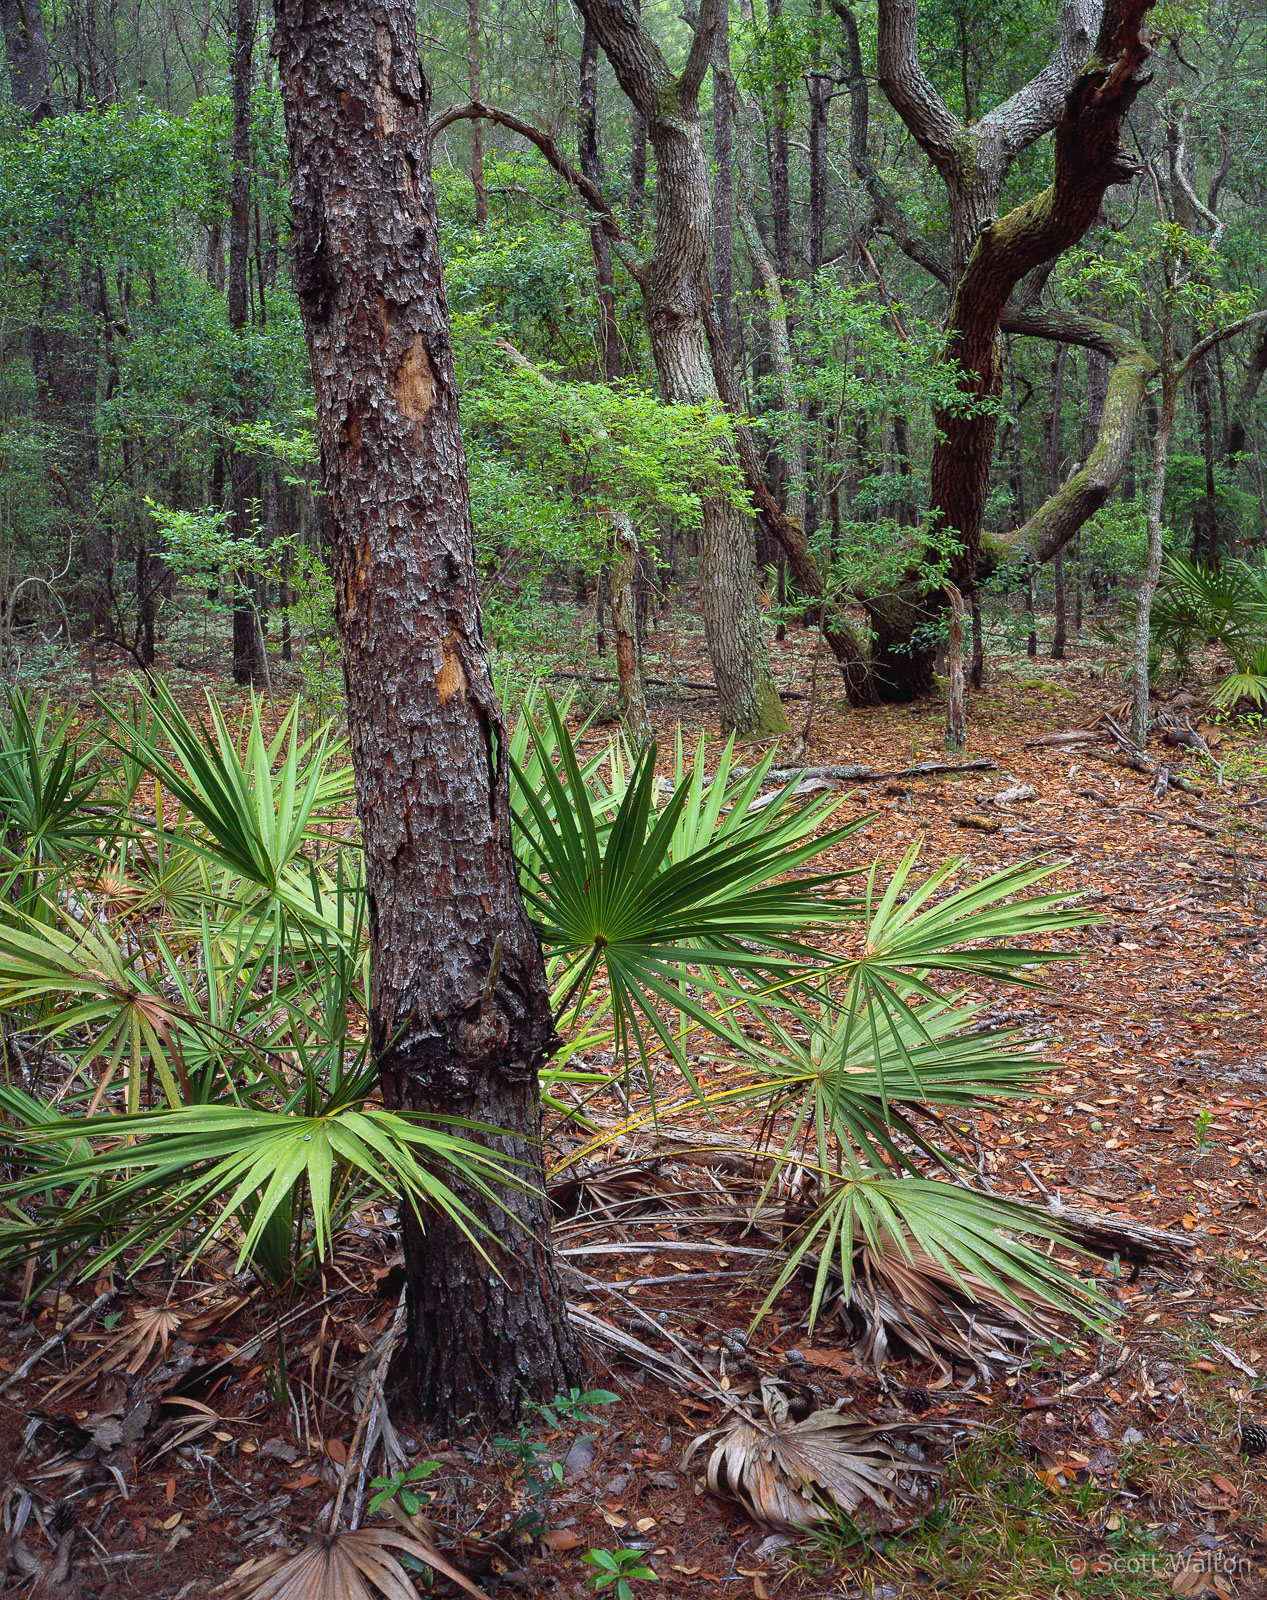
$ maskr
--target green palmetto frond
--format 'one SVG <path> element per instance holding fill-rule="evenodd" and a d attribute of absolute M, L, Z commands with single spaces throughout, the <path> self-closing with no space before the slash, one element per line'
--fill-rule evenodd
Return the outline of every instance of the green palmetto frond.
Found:
<path fill-rule="evenodd" d="M 1261 644 L 1237 664 L 1238 669 L 1226 677 L 1211 691 L 1210 701 L 1221 710 L 1232 710 L 1245 700 L 1260 710 L 1267 706 L 1267 644 Z"/>
<path fill-rule="evenodd" d="M 862 1244 L 877 1256 L 915 1265 L 921 1252 L 954 1283 L 967 1300 L 1009 1306 L 1023 1318 L 1039 1303 L 1090 1324 L 1113 1309 L 1097 1292 L 1026 1240 L 1057 1243 L 1071 1249 L 1057 1222 L 1028 1207 L 949 1183 L 906 1176 L 896 1177 L 860 1169 L 854 1175 L 817 1174 L 826 1196 L 797 1232 L 756 1320 L 764 1316 L 790 1279 L 805 1267 L 813 1270 L 809 1325 L 815 1324 L 830 1286 L 837 1282 L 846 1302 L 853 1288 L 855 1251 Z"/>
<path fill-rule="evenodd" d="M 128 1109 L 137 1111 L 146 1066 L 153 1067 L 169 1105 L 182 1104 L 180 1080 L 184 1075 L 180 1035 L 197 1021 L 167 996 L 145 972 L 139 950 L 127 950 L 108 927 L 86 917 L 81 923 L 63 911 L 51 910 L 52 926 L 27 918 L 0 924 L 0 1013 L 23 1011 L 23 1025 L 49 1038 L 77 1040 L 77 1077 L 97 1065 L 94 1108 L 122 1067 L 126 1074 Z"/>
<path fill-rule="evenodd" d="M 844 996 L 835 1002 L 843 1020 L 839 1030 L 841 1047 L 855 1059 L 869 1040 L 870 1058 L 877 1075 L 884 1114 L 888 1116 L 888 1064 L 897 1058 L 918 1087 L 922 1080 L 920 1062 L 911 1049 L 912 1034 L 930 1043 L 918 1002 L 945 1000 L 932 981 L 942 974 L 1033 986 L 1039 981 L 1036 970 L 1071 955 L 1033 942 L 1096 921 L 1095 915 L 1071 906 L 1068 890 L 1036 895 L 1025 893 L 1061 869 L 1051 863 L 1021 863 L 935 898 L 961 870 L 961 862 L 950 860 L 916 884 L 912 878 L 922 848 L 918 842 L 910 847 L 881 895 L 875 894 L 874 871 L 866 902 L 865 944 L 861 955 L 834 968 L 829 975 L 844 982 Z"/>
<path fill-rule="evenodd" d="M 1267 567 L 1233 560 L 1216 569 L 1168 552 L 1150 620 L 1154 637 L 1174 650 L 1181 663 L 1187 664 L 1193 645 L 1212 641 L 1223 645 L 1239 665 L 1248 660 L 1267 632 Z"/>
<path fill-rule="evenodd" d="M 978 1026 L 983 1007 L 953 998 L 886 1013 L 886 1025 L 874 1034 L 851 1014 L 825 1004 L 791 1006 L 761 1012 L 769 1040 L 748 1038 L 747 1053 L 759 1080 L 731 1098 L 761 1101 L 769 1120 L 786 1111 L 793 1119 L 781 1143 L 780 1160 L 789 1159 L 805 1140 L 813 1146 L 817 1166 L 826 1170 L 841 1163 L 856 1171 L 860 1161 L 878 1168 L 885 1157 L 896 1166 L 918 1171 L 911 1150 L 943 1162 L 947 1156 L 919 1127 L 919 1113 L 930 1107 L 971 1105 L 981 1095 L 1026 1095 L 1048 1064 L 1018 1045 L 1018 1034 Z"/>
<path fill-rule="evenodd" d="M 312 851 L 325 843 L 315 824 L 326 814 L 345 804 L 352 794 L 351 768 L 336 758 L 339 750 L 327 730 L 301 743 L 297 729 L 297 707 L 292 707 L 271 741 L 263 734 L 259 706 L 253 699 L 243 749 L 213 697 L 208 696 L 210 724 L 186 714 L 165 684 L 155 683 L 147 719 L 116 719 L 115 745 L 163 786 L 198 827 L 182 831 L 181 840 L 224 874 L 223 893 L 276 938 L 283 923 L 306 929 L 321 921 Z"/>
<path fill-rule="evenodd" d="M 195 1235 L 185 1255 L 192 1261 L 234 1221 L 241 1231 L 237 1268 L 253 1259 L 272 1223 L 289 1224 L 299 1194 L 306 1198 L 317 1258 L 328 1258 L 336 1215 L 350 1183 L 403 1197 L 424 1223 L 429 1210 L 445 1214 L 482 1254 L 482 1223 L 439 1170 L 496 1204 L 495 1184 L 522 1183 L 511 1162 L 459 1132 L 490 1131 L 477 1124 L 419 1117 L 352 1101 L 330 1103 L 321 1116 L 227 1104 L 183 1106 L 175 1110 L 40 1121 L 9 1132 L 7 1141 L 21 1159 L 35 1162 L 34 1173 L 0 1187 L 0 1261 L 38 1250 L 61 1249 L 92 1271 L 135 1249 L 128 1269 L 138 1271 L 188 1228 Z M 89 1156 L 72 1156 L 53 1172 L 40 1158 L 51 1147 L 65 1147 L 72 1139 L 96 1146 Z M 73 1198 L 24 1214 L 23 1208 L 54 1184 Z"/>
<path fill-rule="evenodd" d="M 0 717 L 0 893 L 26 904 L 42 872 L 99 851 L 103 837 L 112 835 L 118 825 L 117 813 L 113 807 L 92 805 L 103 775 L 94 760 L 95 748 L 75 727 L 73 713 L 57 721 L 52 715 L 47 697 L 34 711 L 23 691 L 12 687 L 7 690 L 8 717 Z"/>
<path fill-rule="evenodd" d="M 809 926 L 838 924 L 850 911 L 850 903 L 819 893 L 842 877 L 839 871 L 797 878 L 784 877 L 855 831 L 857 822 L 819 833 L 839 804 L 796 807 L 789 784 L 766 809 L 762 827 L 736 823 L 729 830 L 687 811 L 700 789 L 702 760 L 658 810 L 654 745 L 636 762 L 607 822 L 595 818 L 586 781 L 566 728 L 552 704 L 548 714 L 555 758 L 543 762 L 541 794 L 522 781 L 515 765 L 514 821 L 534 870 L 523 872 L 524 895 L 554 968 L 556 1012 L 577 1022 L 599 976 L 603 977 L 618 1048 L 627 1058 L 631 1045 L 643 1051 L 646 1035 L 656 1035 L 689 1077 L 684 1055 L 663 1018 L 662 1008 L 685 1013 L 699 1026 L 731 1032 L 696 996 L 729 992 L 717 973 L 786 974 L 794 963 L 820 960 L 803 941 Z"/>

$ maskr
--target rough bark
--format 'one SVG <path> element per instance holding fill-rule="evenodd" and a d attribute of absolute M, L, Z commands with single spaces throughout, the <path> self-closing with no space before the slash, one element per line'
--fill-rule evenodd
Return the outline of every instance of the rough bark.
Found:
<path fill-rule="evenodd" d="M 638 238 L 642 231 L 645 213 L 648 145 L 646 121 L 636 106 L 631 109 L 630 134 L 630 170 L 627 203 L 630 231 L 634 238 Z M 636 15 L 640 12 L 640 0 L 631 0 Z"/>
<path fill-rule="evenodd" d="M 735 318 L 733 272 L 735 205 L 734 192 L 733 140 L 731 99 L 726 86 L 730 76 L 729 18 L 724 14 L 717 29 L 714 51 L 713 114 L 713 245 L 714 297 L 719 321 L 727 349 L 733 360 L 737 352 L 738 329 Z"/>
<path fill-rule="evenodd" d="M 291 160 L 296 284 L 310 353 L 366 875 L 373 971 L 372 1043 L 387 1104 L 430 1114 L 474 1118 L 504 1130 L 489 1141 L 520 1161 L 525 1178 L 542 1183 L 537 1075 L 554 1039 L 541 951 L 522 904 L 511 847 L 505 736 L 481 634 L 466 475 L 425 131 L 428 91 L 420 69 L 412 0 L 278 0 L 276 41 Z M 524 1397 L 546 1397 L 578 1378 L 578 1360 L 550 1250 L 544 1198 L 536 1189 L 502 1191 L 506 1209 L 475 1199 L 500 1277 L 446 1223 L 404 1215 L 408 1307 L 407 1336 L 393 1380 L 400 1402 L 441 1430 L 472 1414 L 491 1421 L 514 1416 Z"/>
<path fill-rule="evenodd" d="M 602 175 L 597 122 L 599 48 L 597 39 L 587 25 L 583 35 L 580 63 L 578 103 L 578 160 L 581 173 L 601 192 Z M 603 373 L 608 382 L 620 378 L 622 365 L 616 311 L 614 282 L 610 240 L 600 223 L 594 221 L 590 228 L 591 249 L 594 260 L 599 299 Z"/>

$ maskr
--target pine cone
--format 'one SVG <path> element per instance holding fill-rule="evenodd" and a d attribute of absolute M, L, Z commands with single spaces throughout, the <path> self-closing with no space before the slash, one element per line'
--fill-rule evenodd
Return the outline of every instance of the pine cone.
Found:
<path fill-rule="evenodd" d="M 1240 1431 L 1241 1449 L 1246 1456 L 1257 1456 L 1267 1454 L 1267 1426 L 1255 1421 L 1248 1421 L 1243 1424 Z"/>

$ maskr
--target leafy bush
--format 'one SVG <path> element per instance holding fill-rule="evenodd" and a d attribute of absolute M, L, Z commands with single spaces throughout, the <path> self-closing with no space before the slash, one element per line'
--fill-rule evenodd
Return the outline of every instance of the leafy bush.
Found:
<path fill-rule="evenodd" d="M 1260 709 L 1267 705 L 1267 564 L 1232 561 L 1215 571 L 1172 553 L 1165 558 L 1163 577 L 1153 608 L 1152 627 L 1154 642 L 1172 651 L 1182 671 L 1192 671 L 1192 652 L 1199 644 L 1219 644 L 1232 659 L 1233 669 L 1212 691 L 1211 700 L 1220 710 L 1231 710 L 1245 701 Z"/>

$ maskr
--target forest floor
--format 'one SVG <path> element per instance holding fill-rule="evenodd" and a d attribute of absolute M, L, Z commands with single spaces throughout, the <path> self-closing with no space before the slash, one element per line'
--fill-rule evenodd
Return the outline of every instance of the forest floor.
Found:
<path fill-rule="evenodd" d="M 1098 925 L 1059 940 L 1082 953 L 1051 970 L 1044 988 L 993 995 L 992 1016 L 1044 1041 L 1053 1072 L 1037 1100 L 1000 1102 L 955 1122 L 997 1192 L 1130 1218 L 1184 1235 L 1191 1252 L 1181 1264 L 1122 1268 L 1099 1280 L 1121 1315 L 1105 1339 L 1067 1329 L 1010 1378 L 985 1385 L 961 1370 L 941 1389 L 929 1368 L 898 1360 L 877 1380 L 825 1320 L 809 1339 L 792 1302 L 739 1341 L 764 1293 L 727 1256 L 612 1258 L 601 1270 L 620 1303 L 667 1322 L 718 1375 L 741 1384 L 769 1372 L 883 1422 L 931 1424 L 944 1474 L 917 1509 L 885 1526 L 840 1521 L 795 1544 L 706 1492 L 683 1447 L 720 1418 L 711 1401 L 596 1351 L 594 1380 L 621 1396 L 601 1427 L 558 1430 L 553 1443 L 566 1474 L 541 1505 L 543 1540 L 508 1533 L 526 1500 L 514 1450 L 485 1439 L 407 1441 L 439 1466 L 430 1513 L 442 1543 L 489 1594 L 572 1598 L 586 1592 L 586 1550 L 643 1544 L 660 1582 L 634 1591 L 677 1599 L 848 1596 L 903 1600 L 929 1590 L 964 1600 L 1056 1600 L 1062 1596 L 1267 1595 L 1267 1460 L 1240 1453 L 1238 1424 L 1267 1412 L 1267 1060 L 1267 747 L 1194 718 L 1227 768 L 1223 787 L 1206 758 L 1180 752 L 1175 764 L 1201 791 L 1154 798 L 1152 779 L 1080 751 L 1026 743 L 1048 733 L 1093 726 L 1124 697 L 1089 656 L 1058 664 L 1005 657 L 970 703 L 969 759 L 993 759 L 996 770 L 854 785 L 842 813 L 875 815 L 840 851 L 849 864 L 893 863 L 919 838 L 929 863 L 958 855 L 974 875 L 1041 854 L 1065 861 L 1061 881 L 1103 916 Z M 351 1375 L 395 1317 L 399 1285 L 391 1213 L 367 1213 L 319 1284 L 282 1308 L 208 1263 L 176 1285 L 156 1270 L 141 1275 L 0 1397 L 0 1446 L 11 1461 L 31 1436 L 7 1489 L 8 1526 L 25 1492 L 36 1511 L 73 1497 L 77 1563 L 58 1600 L 121 1596 L 200 1597 L 237 1565 L 322 1526 L 352 1438 Z M 825 660 L 802 765 L 863 764 L 884 772 L 944 756 L 941 703 L 854 712 L 836 695 Z M 50 1297 L 33 1321 L 0 1312 L 0 1373 L 9 1373 L 102 1288 L 93 1284 Z M 673 682 L 709 677 L 698 635 L 657 636 L 647 671 Z M 709 728 L 711 699 L 659 690 L 650 705 L 658 727 Z M 805 690 L 814 676 L 811 640 L 794 629 L 775 652 L 779 683 Z M 125 1359 L 63 1385 L 67 1373 L 130 1333 Z M 1015 781 L 1036 795 L 1008 805 L 991 799 Z M 788 703 L 796 732 L 810 702 Z"/>

